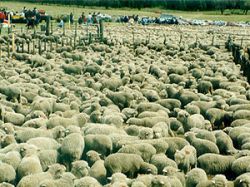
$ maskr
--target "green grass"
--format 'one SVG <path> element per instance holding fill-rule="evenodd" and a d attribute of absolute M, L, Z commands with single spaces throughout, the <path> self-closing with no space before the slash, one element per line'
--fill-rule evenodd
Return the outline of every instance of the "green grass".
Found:
<path fill-rule="evenodd" d="M 167 13 L 172 14 L 178 16 L 182 16 L 183 18 L 196 19 L 216 20 L 233 21 L 237 22 L 242 21 L 250 21 L 250 14 L 248 15 L 237 15 L 235 14 L 223 15 L 220 14 L 220 11 L 185 11 L 167 10 L 159 8 L 147 8 L 139 10 L 137 9 L 124 8 L 116 9 L 106 9 L 103 7 L 78 7 L 74 6 L 52 5 L 45 5 L 30 3 L 16 2 L 12 2 L 0 1 L 0 6 L 7 7 L 12 10 L 19 11 L 25 6 L 29 8 L 33 9 L 33 7 L 37 7 L 38 9 L 42 9 L 46 10 L 47 13 L 53 16 L 64 14 L 68 14 L 71 12 L 75 13 L 74 14 L 76 18 L 77 17 L 84 11 L 86 15 L 89 12 L 99 12 L 106 13 L 112 15 L 130 15 L 137 14 L 140 16 L 147 16 L 156 17 L 160 15 L 162 13 Z M 236 10 L 237 13 L 239 13 L 239 10 Z M 230 12 L 226 11 L 227 14 Z"/>

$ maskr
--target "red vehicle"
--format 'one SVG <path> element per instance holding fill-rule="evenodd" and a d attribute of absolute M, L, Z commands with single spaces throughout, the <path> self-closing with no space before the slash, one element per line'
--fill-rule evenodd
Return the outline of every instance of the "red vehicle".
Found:
<path fill-rule="evenodd" d="M 41 9 L 37 11 L 40 13 L 40 21 L 45 20 L 46 20 L 47 15 L 45 11 L 45 10 L 44 10 Z"/>
<path fill-rule="evenodd" d="M 3 23 L 4 19 L 6 19 L 6 16 L 4 12 L 2 11 L 0 11 L 0 23 Z"/>

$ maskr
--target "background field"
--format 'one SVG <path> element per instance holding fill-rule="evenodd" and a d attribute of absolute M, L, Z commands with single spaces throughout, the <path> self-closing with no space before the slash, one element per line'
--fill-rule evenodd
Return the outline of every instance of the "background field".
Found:
<path fill-rule="evenodd" d="M 89 12 L 99 12 L 106 13 L 112 15 L 130 15 L 137 14 L 140 16 L 149 16 L 154 17 L 158 16 L 162 13 L 167 13 L 172 14 L 177 16 L 181 16 L 185 18 L 196 19 L 216 20 L 233 21 L 237 21 L 235 22 L 244 21 L 250 21 L 250 15 L 242 15 L 230 14 L 231 11 L 228 10 L 224 12 L 230 15 L 221 15 L 219 10 L 217 11 L 187 11 L 167 10 L 159 8 L 150 8 L 140 9 L 142 10 L 127 8 L 111 9 L 107 9 L 104 7 L 85 7 L 83 8 L 74 6 L 52 5 L 44 5 L 31 3 L 17 2 L 12 2 L 0 1 L 0 7 L 7 7 L 16 11 L 20 10 L 25 6 L 32 9 L 35 7 L 46 10 L 47 13 L 53 16 L 64 14 L 68 14 L 71 12 L 73 12 L 75 16 L 79 17 L 78 16 L 84 11 L 86 15 Z M 240 10 L 235 10 L 236 12 L 240 12 Z"/>

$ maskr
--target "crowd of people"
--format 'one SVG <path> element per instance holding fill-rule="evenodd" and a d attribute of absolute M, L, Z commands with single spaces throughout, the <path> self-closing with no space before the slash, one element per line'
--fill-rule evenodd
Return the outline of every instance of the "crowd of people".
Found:
<path fill-rule="evenodd" d="M 34 10 L 28 9 L 25 8 L 27 7 L 23 7 L 23 8 L 20 12 L 8 11 L 5 9 L 0 10 L 0 23 L 5 23 L 6 19 L 8 21 L 9 17 L 11 23 L 13 19 L 13 16 L 19 15 L 22 18 L 24 18 L 27 24 L 28 28 L 36 25 L 40 22 L 41 16 L 39 12 L 35 6 L 33 9 Z"/>
<path fill-rule="evenodd" d="M 89 13 L 86 15 L 83 11 L 82 14 L 78 17 L 77 21 L 79 25 L 86 24 L 96 24 L 100 22 L 98 21 L 104 17 L 104 15 L 99 12 L 98 13 L 94 12 L 93 13 Z M 72 12 L 71 12 L 69 16 L 69 20 L 70 24 L 73 24 L 74 22 L 74 16 Z M 65 22 L 66 21 L 62 18 L 61 18 L 58 25 L 59 27 L 63 27 L 63 26 Z"/>
<path fill-rule="evenodd" d="M 28 9 L 27 10 L 25 6 L 22 11 L 22 13 L 24 16 L 27 22 L 27 26 L 28 28 L 30 27 L 34 27 L 34 26 L 39 24 L 41 17 L 40 13 L 39 12 L 36 7 L 32 10 Z"/>

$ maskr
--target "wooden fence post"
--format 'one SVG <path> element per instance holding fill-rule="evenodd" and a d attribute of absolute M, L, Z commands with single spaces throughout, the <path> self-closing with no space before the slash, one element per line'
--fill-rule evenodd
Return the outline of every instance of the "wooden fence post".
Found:
<path fill-rule="evenodd" d="M 24 41 L 22 41 L 22 53 L 24 53 Z"/>
<path fill-rule="evenodd" d="M 46 53 L 47 48 L 46 41 L 44 41 L 44 50 Z"/>
<path fill-rule="evenodd" d="M 35 53 L 35 40 L 32 41 L 33 47 L 33 56 Z"/>
<path fill-rule="evenodd" d="M 27 51 L 29 55 L 30 53 L 30 41 L 27 42 L 27 49 L 28 47 Z"/>
<path fill-rule="evenodd" d="M 10 14 L 8 14 L 8 34 L 10 34 L 11 30 L 10 18 Z"/>
<path fill-rule="evenodd" d="M 75 38 L 77 35 L 77 22 L 75 22 Z"/>
<path fill-rule="evenodd" d="M 241 41 L 241 45 L 239 46 L 243 47 L 243 45 L 244 39 L 242 35 Z"/>
<path fill-rule="evenodd" d="M 81 37 L 79 35 L 78 40 L 78 45 L 81 46 Z"/>
<path fill-rule="evenodd" d="M 92 33 L 89 33 L 89 44 L 93 43 L 92 42 Z"/>
<path fill-rule="evenodd" d="M 50 41 L 50 52 L 54 51 L 53 50 L 52 41 Z"/>
<path fill-rule="evenodd" d="M 33 33 L 35 37 L 36 35 L 36 26 L 34 26 L 34 28 Z"/>
<path fill-rule="evenodd" d="M 212 46 L 214 46 L 215 36 L 213 33 L 212 42 Z"/>
<path fill-rule="evenodd" d="M 72 38 L 70 36 L 70 45 L 72 48 Z"/>
<path fill-rule="evenodd" d="M 99 23 L 100 36 L 98 37 L 100 37 L 100 41 L 103 42 L 104 32 L 103 34 L 104 31 L 103 22 L 102 18 Z"/>
<path fill-rule="evenodd" d="M 196 34 L 195 48 L 196 47 L 198 47 L 198 35 Z"/>
<path fill-rule="evenodd" d="M 0 43 L 0 61 L 2 58 L 2 45 Z"/>
<path fill-rule="evenodd" d="M 146 38 L 146 43 L 149 44 L 150 42 L 150 36 L 151 38 L 150 32 L 147 39 Z"/>
<path fill-rule="evenodd" d="M 41 47 L 41 40 L 39 39 L 38 42 L 38 46 L 39 54 L 40 56 L 42 52 Z"/>
<path fill-rule="evenodd" d="M 7 44 L 7 48 L 8 58 L 10 58 L 10 44 L 8 39 Z"/>
<path fill-rule="evenodd" d="M 53 34 L 53 22 L 51 20 L 51 34 Z"/>
<path fill-rule="evenodd" d="M 13 32 L 12 35 L 12 52 L 15 52 L 15 37 Z"/>
<path fill-rule="evenodd" d="M 164 33 L 164 39 L 163 44 L 166 45 L 166 35 Z"/>
<path fill-rule="evenodd" d="M 76 49 L 76 37 L 74 35 L 74 44 L 73 48 Z"/>
<path fill-rule="evenodd" d="M 17 43 L 16 46 L 16 51 L 19 52 L 20 52 L 20 43 Z"/>
<path fill-rule="evenodd" d="M 63 24 L 63 36 L 65 36 L 65 24 Z"/>
<path fill-rule="evenodd" d="M 46 36 L 49 36 L 50 34 L 50 16 L 46 16 Z"/>
<path fill-rule="evenodd" d="M 134 34 L 135 36 L 134 29 L 132 33 L 133 37 L 132 35 L 133 48 L 135 49 L 135 38 Z"/>

